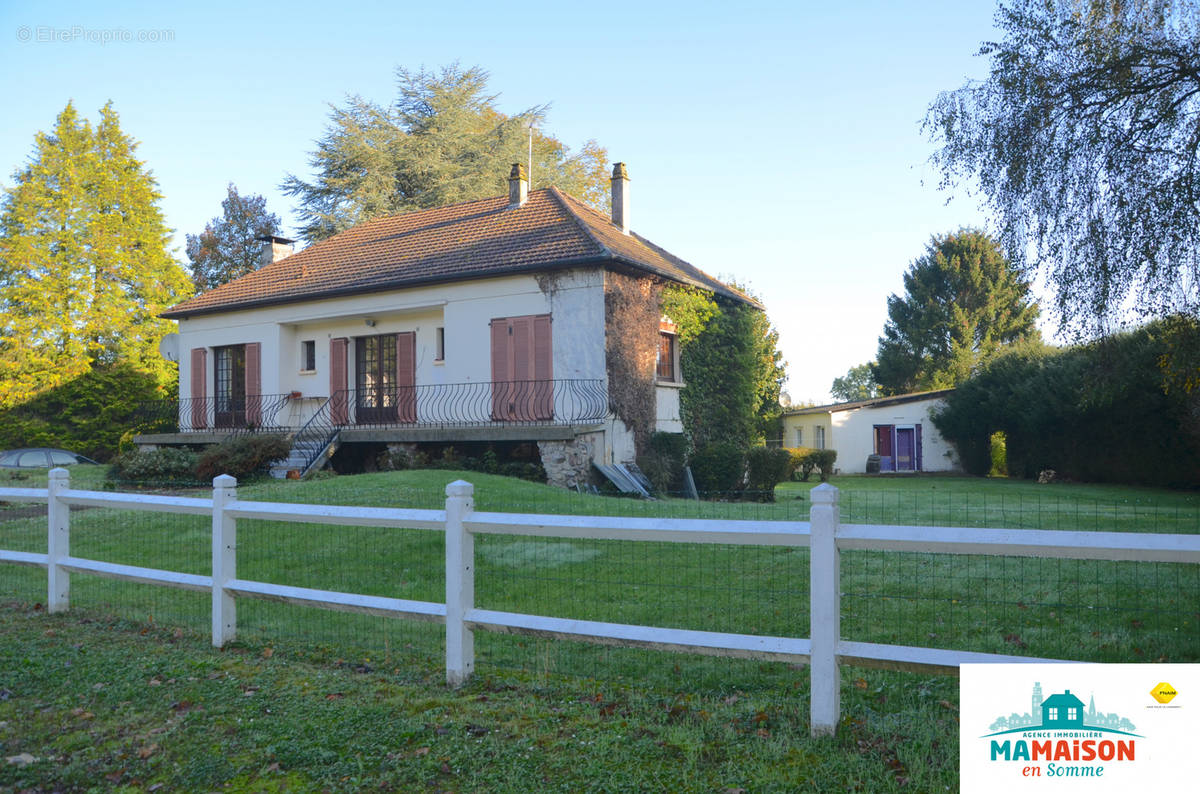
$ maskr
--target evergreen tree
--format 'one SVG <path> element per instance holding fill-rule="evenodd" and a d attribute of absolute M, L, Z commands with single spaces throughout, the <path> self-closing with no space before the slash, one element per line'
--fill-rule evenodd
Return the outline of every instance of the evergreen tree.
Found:
<path fill-rule="evenodd" d="M 356 96 L 349 98 L 345 107 L 333 107 L 329 125 L 309 160 L 317 175 L 310 183 L 290 174 L 282 185 L 286 193 L 299 199 L 300 234 L 308 240 L 320 240 L 375 217 L 505 194 L 512 162 L 527 162 L 530 125 L 534 125 L 532 187 L 556 186 L 598 207 L 607 206 L 609 190 L 606 150 L 590 140 L 575 154 L 559 141 L 535 128 L 545 120 L 547 106 L 541 105 L 509 117 L 495 108 L 496 95 L 487 93 L 488 73 L 477 67 L 462 70 L 456 63 L 437 72 L 398 70 L 399 94 L 394 107 L 384 107 Z"/>
<path fill-rule="evenodd" d="M 257 238 L 264 236 L 275 236 L 280 233 L 281 223 L 279 217 L 267 211 L 265 198 L 261 195 L 241 196 L 231 182 L 227 189 L 227 197 L 222 202 L 222 215 L 212 219 L 200 235 L 187 235 L 186 252 L 191 262 L 193 283 L 197 291 L 209 290 L 255 270 L 261 265 L 262 244 Z"/>
<path fill-rule="evenodd" d="M 905 297 L 891 295 L 888 299 L 888 320 L 879 343 L 877 362 L 871 368 L 876 383 L 884 393 L 893 394 L 952 387 L 970 376 L 979 364 L 991 358 L 1001 347 L 1022 339 L 1041 339 L 1036 324 L 1040 309 L 1029 295 L 1029 284 L 1023 280 L 992 239 L 978 230 L 961 230 L 956 233 L 932 238 L 923 257 L 914 261 L 904 276 Z"/>
<path fill-rule="evenodd" d="M 0 212 L 0 408 L 25 402 L 35 395 L 89 372 L 94 364 L 127 363 L 166 383 L 172 378 L 171 368 L 157 352 L 157 343 L 174 325 L 156 314 L 190 294 L 187 275 L 167 251 L 169 234 L 157 202 L 161 198 L 151 174 L 135 156 L 136 143 L 121 131 L 117 114 L 109 103 L 102 110 L 95 128 L 69 104 L 57 118 L 53 133 L 37 133 L 32 161 L 14 175 L 15 186 L 7 189 Z"/>

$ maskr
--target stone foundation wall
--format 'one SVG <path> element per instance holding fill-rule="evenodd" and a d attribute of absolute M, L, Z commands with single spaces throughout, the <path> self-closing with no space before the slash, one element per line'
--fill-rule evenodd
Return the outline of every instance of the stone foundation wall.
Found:
<path fill-rule="evenodd" d="M 591 466 L 594 452 L 598 449 L 602 450 L 603 440 L 599 434 L 583 434 L 569 441 L 539 441 L 538 446 L 542 464 L 546 472 L 548 484 L 558 487 L 574 489 L 579 485 L 589 484 L 591 477 Z"/>

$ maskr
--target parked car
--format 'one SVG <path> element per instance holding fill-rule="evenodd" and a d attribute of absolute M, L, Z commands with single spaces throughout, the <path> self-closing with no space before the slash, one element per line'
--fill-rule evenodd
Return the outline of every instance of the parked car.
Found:
<path fill-rule="evenodd" d="M 88 464 L 97 464 L 97 461 L 67 450 L 48 448 L 27 448 L 0 452 L 0 468 L 46 468 L 71 465 L 79 463 Z"/>

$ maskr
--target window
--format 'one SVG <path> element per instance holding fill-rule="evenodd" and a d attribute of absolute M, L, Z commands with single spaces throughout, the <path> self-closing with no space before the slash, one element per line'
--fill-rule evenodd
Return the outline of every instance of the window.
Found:
<path fill-rule="evenodd" d="M 301 363 L 300 368 L 302 372 L 314 372 L 316 369 L 316 345 L 315 340 L 305 340 L 301 342 Z"/>
<path fill-rule="evenodd" d="M 47 466 L 47 460 L 46 453 L 40 449 L 33 451 L 28 451 L 21 454 L 17 461 L 17 466 L 27 468 L 38 468 Z"/>
<path fill-rule="evenodd" d="M 816 449 L 825 449 L 826 442 L 825 435 L 825 428 L 822 426 L 816 426 L 814 429 L 815 443 L 814 445 Z"/>
<path fill-rule="evenodd" d="M 799 448 L 799 447 L 803 447 L 803 428 L 798 426 L 795 430 L 795 446 Z"/>
<path fill-rule="evenodd" d="M 215 410 L 215 422 L 218 427 L 239 427 L 246 423 L 246 345 L 235 345 L 214 348 L 215 360 L 214 380 Z"/>
<path fill-rule="evenodd" d="M 1075 721 L 1079 719 L 1078 708 L 1076 707 L 1068 707 L 1067 712 L 1067 719 L 1070 721 Z"/>
<path fill-rule="evenodd" d="M 60 450 L 51 450 L 49 453 L 51 466 L 72 465 L 81 462 L 79 456 Z"/>
<path fill-rule="evenodd" d="M 1046 719 L 1051 722 L 1057 721 L 1058 717 L 1058 707 L 1048 707 Z"/>
<path fill-rule="evenodd" d="M 436 327 L 436 346 L 435 361 L 442 362 L 445 358 L 445 327 Z"/>
<path fill-rule="evenodd" d="M 551 316 L 547 314 L 492 319 L 491 326 L 492 378 L 492 418 L 499 421 L 542 421 L 554 419 L 554 400 L 552 328 Z"/>
<path fill-rule="evenodd" d="M 668 332 L 660 332 L 656 371 L 657 378 L 662 381 L 675 382 L 679 380 L 677 369 L 677 350 L 676 335 Z"/>

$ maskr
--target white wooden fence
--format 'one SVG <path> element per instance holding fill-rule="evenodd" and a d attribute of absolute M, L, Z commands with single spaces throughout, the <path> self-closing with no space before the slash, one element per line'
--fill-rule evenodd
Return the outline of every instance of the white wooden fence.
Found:
<path fill-rule="evenodd" d="M 450 686 L 462 685 L 474 671 L 473 632 L 478 629 L 692 653 L 809 663 L 811 684 L 811 729 L 814 734 L 832 734 L 840 716 L 840 663 L 955 674 L 963 662 L 1042 662 L 1055 660 L 843 640 L 840 631 L 840 551 L 846 549 L 1084 559 L 1200 563 L 1200 535 L 863 525 L 839 525 L 838 490 L 827 484 L 812 489 L 810 522 L 575 516 L 475 512 L 472 485 L 460 480 L 447 485 L 444 511 L 272 503 L 239 500 L 234 477 L 216 477 L 211 499 L 71 490 L 66 469 L 53 469 L 46 489 L 0 488 L 0 500 L 48 502 L 47 554 L 0 550 L 0 561 L 42 567 L 48 571 L 48 611 L 60 612 L 68 609 L 72 572 L 212 593 L 212 643 L 219 648 L 235 638 L 237 598 L 261 598 L 329 609 L 444 623 L 446 627 L 446 679 Z M 480 609 L 474 605 L 474 535 L 482 533 L 563 538 L 798 547 L 810 547 L 810 637 L 800 638 L 712 632 L 578 620 Z M 237 577 L 237 519 L 258 519 L 325 524 L 445 530 L 445 604 L 312 589 L 241 579 Z M 92 506 L 212 516 L 212 576 L 206 576 L 130 566 L 76 557 L 70 554 L 70 506 Z"/>

